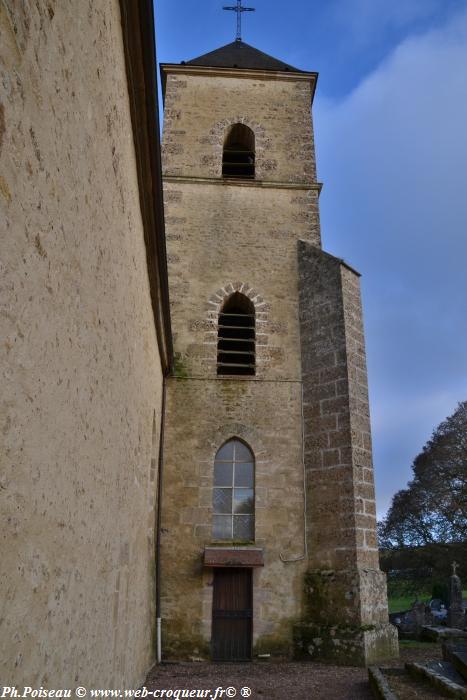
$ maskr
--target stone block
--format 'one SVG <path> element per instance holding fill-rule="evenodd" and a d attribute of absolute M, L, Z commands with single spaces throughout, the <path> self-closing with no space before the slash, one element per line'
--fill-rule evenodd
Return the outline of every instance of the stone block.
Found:
<path fill-rule="evenodd" d="M 294 654 L 297 659 L 310 659 L 316 661 L 347 666 L 369 666 L 396 658 L 399 654 L 397 629 L 389 623 L 370 626 L 353 626 L 323 625 L 311 623 L 300 623 L 294 627 Z"/>

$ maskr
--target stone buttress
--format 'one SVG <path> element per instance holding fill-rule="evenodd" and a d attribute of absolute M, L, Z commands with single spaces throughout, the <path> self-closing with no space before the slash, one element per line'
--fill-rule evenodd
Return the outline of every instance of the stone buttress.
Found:
<path fill-rule="evenodd" d="M 388 621 L 386 575 L 380 571 L 376 533 L 376 518 L 367 379 L 359 275 L 344 262 L 301 240 L 298 246 L 300 297 L 300 316 L 304 402 L 305 461 L 307 484 L 307 523 L 309 566 L 305 581 L 307 611 L 304 621 L 295 630 L 298 651 L 314 658 L 349 664 L 370 664 L 398 655 L 397 631 Z"/>

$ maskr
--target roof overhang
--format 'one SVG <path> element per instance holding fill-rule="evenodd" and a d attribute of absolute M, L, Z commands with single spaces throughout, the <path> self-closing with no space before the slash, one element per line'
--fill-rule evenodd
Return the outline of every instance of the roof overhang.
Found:
<path fill-rule="evenodd" d="M 169 374 L 173 364 L 173 354 L 164 221 L 157 88 L 153 5 L 152 0 L 120 0 L 121 20 L 128 88 L 137 171 L 140 204 L 144 233 L 151 300 L 162 367 L 164 374 Z"/>
<path fill-rule="evenodd" d="M 204 559 L 203 563 L 205 567 L 218 568 L 226 568 L 230 567 L 243 568 L 251 568 L 264 566 L 263 550 L 261 548 L 247 547 L 205 547 L 204 554 Z"/>
<path fill-rule="evenodd" d="M 311 86 L 311 104 L 313 103 L 318 77 L 318 72 L 302 72 L 250 69 L 228 68 L 197 66 L 185 64 L 160 64 L 161 79 L 163 96 L 165 101 L 166 83 L 168 74 L 195 75 L 200 75 L 214 77 L 230 77 L 248 79 L 270 80 L 292 82 L 308 82 Z"/>

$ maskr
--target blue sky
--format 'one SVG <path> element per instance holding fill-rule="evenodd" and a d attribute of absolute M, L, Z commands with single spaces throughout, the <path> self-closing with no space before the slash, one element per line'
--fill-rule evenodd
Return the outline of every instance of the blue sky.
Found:
<path fill-rule="evenodd" d="M 304 1 L 254 0 L 243 4 L 257 8 L 255 13 L 244 13 L 243 40 L 297 67 L 321 73 L 313 109 L 319 179 L 325 183 L 320 203 L 324 249 L 345 259 L 362 273 L 378 510 L 382 516 L 395 492 L 406 485 L 412 461 L 439 422 L 454 411 L 458 401 L 467 399 L 467 6 L 466 0 L 312 0 Z M 221 46 L 235 39 L 235 13 L 222 11 L 223 0 L 159 0 L 155 3 L 158 59 L 161 63 L 187 60 Z"/>

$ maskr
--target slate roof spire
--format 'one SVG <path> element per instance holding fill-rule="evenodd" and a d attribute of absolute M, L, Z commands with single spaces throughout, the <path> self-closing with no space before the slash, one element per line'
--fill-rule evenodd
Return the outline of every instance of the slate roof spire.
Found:
<path fill-rule="evenodd" d="M 261 70 L 282 71 L 289 71 L 299 73 L 304 72 L 245 43 L 237 40 L 220 48 L 186 62 L 186 65 L 203 66 L 207 67 L 220 68 L 257 69 Z"/>

